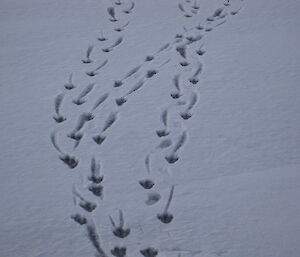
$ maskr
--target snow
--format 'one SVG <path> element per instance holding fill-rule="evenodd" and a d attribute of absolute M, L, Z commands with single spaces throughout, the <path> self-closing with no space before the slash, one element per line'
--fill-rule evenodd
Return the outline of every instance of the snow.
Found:
<path fill-rule="evenodd" d="M 113 256 L 110 251 L 116 246 L 126 246 L 128 256 L 142 256 L 140 250 L 151 247 L 158 250 L 158 257 L 178 256 L 187 257 L 267 257 L 300 257 L 300 207 L 298 199 L 300 195 L 300 148 L 299 81 L 300 53 L 297 48 L 300 21 L 299 16 L 300 2 L 296 0 L 278 1 L 231 0 L 227 7 L 222 0 L 198 0 L 197 15 L 191 12 L 194 1 L 146 0 L 135 1 L 134 9 L 128 14 L 120 12 L 130 7 L 132 1 L 122 0 L 120 6 L 109 0 L 66 0 L 60 1 L 38 0 L 2 0 L 0 4 L 0 96 L 1 133 L 0 178 L 0 257 L 29 257 L 95 256 L 96 250 L 87 235 L 87 225 L 81 226 L 69 217 L 75 214 L 83 215 L 98 230 L 101 246 L 107 256 Z M 90 192 L 91 160 L 93 156 L 101 166 L 103 200 Z M 124 212 L 125 228 L 130 228 L 130 234 L 123 239 L 113 235 L 109 215 L 118 224 L 119 209 Z M 79 129 L 83 136 L 77 148 L 73 150 L 75 141 L 68 136 L 75 128 L 83 113 L 92 112 L 95 117 Z M 200 40 L 187 45 L 187 55 L 184 59 L 176 49 L 189 40 L 174 42 L 177 34 L 193 37 L 204 35 Z M 164 224 L 156 217 L 163 212 L 173 185 L 174 193 L 168 212 L 175 217 L 169 224 Z M 56 124 L 54 101 L 58 95 L 64 96 L 60 112 L 67 120 Z M 72 170 L 58 158 L 66 154 L 77 157 L 78 165 Z M 81 202 L 76 192 L 85 199 L 98 205 L 94 211 L 88 212 L 79 206 Z M 86 101 L 81 106 L 72 103 L 91 82 L 96 84 L 82 99 Z M 229 14 L 212 22 L 206 21 L 219 7 Z M 167 126 L 168 136 L 159 138 L 155 131 L 164 129 L 163 112 L 167 113 Z M 195 98 L 197 102 L 190 108 L 191 118 L 185 120 L 180 115 Z M 200 63 L 204 66 L 195 85 L 189 82 Z M 180 158 L 174 163 L 168 163 L 165 157 L 172 156 L 172 150 L 179 141 L 179 148 L 174 156 Z M 170 95 L 177 92 L 173 81 L 179 75 L 180 99 L 173 99 Z M 156 183 L 151 189 L 145 189 L 138 183 L 146 178 Z M 109 21 L 108 6 L 116 9 L 117 22 Z M 123 41 L 108 53 L 102 52 L 103 48 L 113 45 L 121 35 Z M 89 46 L 93 46 L 90 58 L 92 63 L 81 63 Z M 85 74 L 100 66 L 105 60 L 109 60 L 93 78 Z M 95 143 L 92 137 L 99 134 L 106 137 L 101 146 Z M 105 94 L 109 97 L 93 111 L 93 107 L 99 98 Z M 69 90 L 64 88 L 71 74 L 75 89 Z M 127 101 L 123 105 L 117 106 L 114 99 L 126 96 Z M 192 17 L 186 18 L 177 5 L 181 4 Z M 52 144 L 50 135 L 54 135 L 61 153 Z M 122 32 L 113 31 L 119 26 L 125 25 L 129 22 Z M 154 60 L 145 63 L 145 57 L 154 54 Z M 116 80 L 123 80 L 121 87 L 113 87 Z M 200 48 L 205 52 L 201 57 L 194 52 Z M 150 78 L 144 75 L 153 70 L 157 73 Z M 100 42 L 101 31 L 108 40 Z M 204 26 L 203 30 L 194 29 L 198 24 Z M 105 132 L 101 132 L 107 121 L 109 125 Z M 115 121 L 110 125 L 108 117 L 114 117 Z M 146 170 L 148 156 L 150 173 Z M 184 60 L 189 66 L 180 66 Z"/>

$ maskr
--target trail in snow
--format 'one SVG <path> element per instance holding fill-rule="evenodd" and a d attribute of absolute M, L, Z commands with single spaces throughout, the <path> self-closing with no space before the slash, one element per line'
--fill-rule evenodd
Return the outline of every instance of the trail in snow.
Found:
<path fill-rule="evenodd" d="M 155 189 L 157 173 L 151 171 L 151 163 L 160 158 L 165 158 L 165 165 L 164 170 L 168 170 L 180 160 L 180 153 L 188 142 L 189 135 L 188 128 L 188 120 L 192 118 L 194 108 L 199 100 L 199 89 L 194 86 L 201 84 L 201 77 L 204 65 L 202 57 L 205 53 L 203 40 L 214 30 L 226 22 L 228 17 L 237 14 L 242 6 L 232 6 L 230 1 L 226 1 L 223 5 L 215 10 L 205 21 L 188 29 L 184 27 L 184 31 L 175 35 L 173 40 L 162 45 L 155 53 L 146 55 L 143 62 L 138 64 L 114 82 L 110 92 L 104 92 L 93 105 L 91 112 L 79 112 L 78 121 L 74 129 L 59 141 L 57 140 L 56 133 L 52 132 L 51 137 L 52 144 L 59 153 L 59 158 L 71 169 L 75 169 L 80 161 L 80 157 L 76 157 L 76 149 L 80 147 L 80 143 L 88 136 L 85 128 L 91 123 L 99 123 L 94 114 L 110 101 L 115 103 L 115 107 L 107 115 L 100 132 L 92 137 L 93 141 L 100 147 L 113 135 L 110 131 L 113 126 L 117 126 L 122 109 L 126 108 L 126 104 L 135 93 L 143 89 L 152 78 L 164 72 L 164 66 L 169 65 L 178 66 L 173 76 L 173 86 L 170 90 L 169 95 L 174 102 L 161 110 L 161 116 L 162 128 L 157 129 L 156 133 L 161 141 L 157 146 L 146 154 L 145 161 L 146 172 L 144 179 L 134 178 L 128 178 L 136 181 L 145 191 L 147 195 L 144 208 L 149 208 L 159 202 L 162 198 L 162 193 Z M 110 61 L 110 53 L 118 49 L 126 38 L 126 29 L 130 24 L 129 15 L 135 11 L 135 2 L 117 0 L 114 4 L 107 7 L 108 19 L 111 23 L 118 24 L 109 31 L 102 32 L 98 40 L 104 56 L 99 63 L 93 54 L 98 48 L 94 45 L 90 45 L 87 49 L 82 61 L 88 81 L 87 86 L 77 95 L 73 96 L 71 91 L 77 87 L 73 82 L 73 73 L 69 75 L 68 82 L 64 85 L 65 91 L 57 95 L 54 102 L 55 108 L 54 120 L 60 125 L 68 122 L 69 114 L 63 110 L 63 100 L 66 94 L 71 94 L 73 98 L 72 103 L 78 106 L 86 104 L 89 94 L 93 94 L 93 89 L 98 86 L 93 78 L 98 76 Z M 104 194 L 105 183 L 104 176 L 100 174 L 100 163 L 91 154 L 90 176 L 85 178 L 88 182 L 86 187 L 78 188 L 74 185 L 73 189 L 74 201 L 77 211 L 70 216 L 78 225 L 85 226 L 90 242 L 95 248 L 98 256 L 108 256 L 106 248 L 100 242 L 100 236 L 96 227 L 99 222 L 94 213 L 105 199 Z M 166 204 L 162 212 L 157 214 L 157 220 L 165 224 L 171 224 L 177 213 L 172 213 L 169 209 L 172 201 L 176 201 L 175 185 L 172 185 Z M 111 216 L 109 216 L 113 234 L 116 238 L 123 239 L 129 237 L 132 229 L 125 227 L 123 210 L 119 210 L 119 226 Z M 178 8 L 186 20 L 198 14 L 200 7 L 198 2 L 186 0 L 178 4 Z M 159 254 L 160 249 L 154 248 L 151 242 L 145 242 L 149 247 L 139 250 L 144 257 L 153 257 Z M 69 138 L 75 141 L 72 153 L 61 150 L 60 142 Z M 126 256 L 127 247 L 115 245 L 109 252 L 113 255 L 119 257 Z M 128 87 L 126 93 L 117 98 L 113 98 L 114 93 Z M 174 122 L 180 123 L 180 129 L 171 127 Z M 58 128 L 59 134 L 65 128 Z"/>

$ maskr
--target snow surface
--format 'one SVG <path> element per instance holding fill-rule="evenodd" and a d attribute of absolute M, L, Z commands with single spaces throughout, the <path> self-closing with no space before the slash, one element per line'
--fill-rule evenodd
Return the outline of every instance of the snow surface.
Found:
<path fill-rule="evenodd" d="M 112 256 L 111 250 L 116 246 L 127 247 L 127 256 L 142 256 L 141 250 L 151 247 L 158 250 L 158 257 L 178 256 L 185 257 L 300 257 L 300 174 L 300 125 L 299 52 L 300 0 L 230 0 L 228 4 L 222 0 L 198 0 L 194 9 L 194 0 L 133 0 L 135 5 L 130 13 L 121 12 L 131 7 L 131 0 L 114 0 L 60 0 L 1 0 L 0 5 L 0 91 L 1 132 L 0 179 L 0 257 L 17 257 Z M 88 188 L 93 184 L 89 179 L 92 156 L 101 166 L 103 197 L 94 196 Z M 124 213 L 125 227 L 131 230 L 126 238 L 115 237 L 109 215 L 118 225 L 119 209 Z M 165 208 L 172 186 L 174 191 L 168 212 L 175 218 L 168 224 L 163 224 L 157 217 Z M 75 135 L 83 135 L 77 147 L 69 136 L 85 117 L 83 113 L 92 113 L 93 119 L 85 122 Z M 88 227 L 97 229 L 101 249 L 94 246 L 88 235 Z M 59 112 L 66 120 L 60 123 L 55 122 L 55 100 L 63 99 Z M 60 158 L 73 155 L 79 164 L 71 170 Z M 159 138 L 155 131 L 164 129 L 163 120 L 166 114 L 168 136 Z M 87 224 L 79 225 L 70 217 L 76 214 L 86 218 Z M 156 184 L 150 189 L 144 189 L 139 183 L 147 178 Z M 87 202 L 96 203 L 96 209 L 90 212 L 79 206 Z M 180 99 L 174 99 L 170 96 L 178 93 L 173 83 L 179 77 Z M 93 46 L 89 63 L 82 63 L 89 46 Z M 193 101 L 189 120 L 180 116 Z M 76 89 L 68 90 L 63 86 L 68 83 L 70 73 Z M 189 81 L 201 64 L 202 69 L 196 77 L 199 81 L 194 84 Z M 98 146 L 92 138 L 97 135 L 105 136 L 105 140 Z M 125 96 L 127 101 L 119 107 L 114 100 Z M 94 104 L 103 96 L 108 97 L 93 111 Z M 105 48 L 112 46 L 122 36 L 122 42 L 104 53 Z M 106 11 L 113 6 L 117 21 Z M 93 77 L 86 75 L 104 63 Z M 94 82 L 86 96 L 78 96 Z M 182 47 L 186 49 L 186 58 L 182 57 L 179 52 Z M 123 81 L 122 86 L 114 87 L 114 81 Z M 154 54 L 154 59 L 147 62 L 145 57 Z M 174 156 L 174 164 L 167 161 L 169 156 Z M 99 42 L 102 33 L 108 40 Z M 199 56 L 195 51 L 200 49 L 204 51 Z M 215 12 L 219 8 L 224 8 L 221 13 Z M 114 30 L 126 25 L 122 31 Z"/>

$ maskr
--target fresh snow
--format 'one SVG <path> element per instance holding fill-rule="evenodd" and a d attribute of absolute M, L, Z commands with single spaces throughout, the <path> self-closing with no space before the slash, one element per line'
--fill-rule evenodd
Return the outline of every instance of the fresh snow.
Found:
<path fill-rule="evenodd" d="M 126 247 L 127 256 L 191 257 L 300 257 L 300 251 L 300 132 L 300 93 L 299 50 L 300 4 L 299 0 L 190 0 L 60 0 L 1 0 L 0 5 L 0 111 L 1 116 L 0 195 L 0 257 L 124 256 L 114 247 Z"/>

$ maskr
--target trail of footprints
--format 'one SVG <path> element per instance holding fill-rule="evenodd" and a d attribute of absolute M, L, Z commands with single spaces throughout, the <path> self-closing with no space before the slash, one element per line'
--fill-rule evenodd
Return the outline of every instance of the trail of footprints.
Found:
<path fill-rule="evenodd" d="M 225 18 L 228 14 L 226 7 L 230 6 L 226 0 L 223 7 L 216 9 L 214 13 L 203 22 L 203 24 L 199 24 L 193 28 L 189 29 L 185 29 L 184 34 L 176 34 L 176 45 L 173 50 L 177 52 L 179 59 L 178 63 L 181 67 L 192 66 L 193 70 L 185 70 L 180 69 L 178 73 L 174 75 L 172 83 L 173 84 L 173 88 L 170 93 L 170 97 L 174 100 L 174 104 L 167 107 L 162 110 L 160 120 L 161 118 L 162 127 L 156 130 L 156 135 L 160 138 L 161 142 L 156 148 L 146 155 L 145 161 L 145 165 L 147 172 L 146 178 L 139 181 L 140 185 L 147 190 L 152 189 L 156 183 L 149 175 L 150 171 L 149 167 L 151 166 L 150 160 L 162 154 L 167 164 L 171 166 L 175 164 L 180 158 L 180 151 L 186 143 L 188 138 L 188 133 L 185 127 L 185 123 L 193 116 L 192 112 L 198 101 L 199 96 L 193 85 L 198 85 L 203 69 L 203 64 L 201 57 L 206 53 L 202 40 L 208 32 L 212 31 L 214 27 L 217 27 L 226 22 Z M 177 109 L 177 115 L 175 119 L 181 121 L 182 132 L 177 135 L 177 139 L 171 139 L 172 129 L 168 122 L 169 110 L 173 109 Z M 148 206 L 154 204 L 161 199 L 160 193 L 156 192 L 151 192 L 148 196 L 145 202 Z M 188 80 L 182 81 L 185 73 L 188 75 Z M 201 44 L 196 49 L 193 47 L 196 43 Z M 180 3 L 179 8 L 181 11 L 185 10 Z M 238 11 L 231 11 L 230 14 L 235 15 Z M 187 101 L 182 101 L 180 100 L 186 96 Z M 169 223 L 173 220 L 173 216 L 168 219 Z M 161 151 L 165 149 L 169 149 L 167 153 Z M 181 106 L 185 106 L 183 110 L 180 110 Z M 196 55 L 199 58 L 190 58 Z M 173 196 L 174 187 L 172 189 L 172 194 Z M 169 201 L 173 198 L 171 197 Z"/>
<path fill-rule="evenodd" d="M 102 128 L 92 138 L 95 144 L 102 145 L 106 138 L 111 127 L 117 122 L 120 111 L 123 106 L 135 92 L 142 89 L 151 78 L 161 72 L 163 67 L 170 63 L 178 63 L 178 72 L 174 74 L 170 94 L 173 103 L 162 110 L 160 119 L 163 125 L 154 132 L 161 142 L 145 156 L 144 162 L 146 170 L 145 178 L 136 181 L 147 193 L 146 206 L 152 206 L 162 199 L 161 194 L 155 190 L 156 183 L 155 176 L 151 168 L 152 159 L 161 157 L 165 160 L 166 166 L 172 166 L 180 160 L 180 154 L 188 140 L 188 132 L 184 124 L 193 116 L 193 111 L 199 99 L 198 93 L 194 86 L 199 83 L 203 69 L 202 57 L 206 52 L 203 41 L 204 37 L 215 28 L 225 23 L 228 15 L 235 15 L 240 11 L 241 7 L 233 9 L 229 0 L 225 0 L 223 7 L 217 8 L 211 16 L 207 17 L 205 21 L 189 29 L 185 28 L 182 33 L 175 35 L 174 39 L 163 45 L 154 53 L 145 56 L 143 62 L 129 70 L 124 76 L 115 80 L 111 88 L 111 92 L 104 92 L 98 98 L 89 111 L 81 113 L 74 128 L 66 135 L 65 139 L 69 138 L 74 141 L 73 152 L 78 148 L 84 137 L 84 129 L 89 122 L 93 122 L 97 110 L 106 102 L 111 101 L 115 103 L 116 109 L 108 113 Z M 96 250 L 98 256 L 106 257 L 112 255 L 118 257 L 125 257 L 128 249 L 124 246 L 116 246 L 108 252 L 102 247 L 93 213 L 104 198 L 104 176 L 101 172 L 100 162 L 95 157 L 91 157 L 90 166 L 90 175 L 85 178 L 88 183 L 87 187 L 80 190 L 74 185 L 72 190 L 75 205 L 79 208 L 71 217 L 78 224 L 85 227 L 89 240 Z M 131 22 L 123 16 L 129 16 L 135 9 L 135 1 L 117 0 L 107 8 L 108 18 L 112 24 L 118 24 L 118 26 L 113 26 L 111 35 L 118 34 L 125 31 Z M 77 87 L 71 72 L 64 87 L 65 91 L 55 96 L 53 118 L 59 126 L 67 121 L 69 117 L 63 110 L 63 103 L 67 94 Z M 62 150 L 58 143 L 58 136 L 59 128 L 51 133 L 51 142 L 59 154 L 59 159 L 71 169 L 75 169 L 81 161 L 74 155 Z M 118 217 L 118 223 L 112 216 L 108 217 L 111 224 L 111 231 L 116 238 L 123 239 L 130 236 L 134 231 L 126 227 L 123 210 L 119 210 Z M 164 209 L 156 215 L 157 221 L 166 224 L 171 224 L 176 215 L 169 211 L 175 193 L 175 184 L 170 189 Z M 185 0 L 177 5 L 184 18 L 190 18 L 202 9 L 197 0 Z M 88 101 L 88 97 L 97 85 L 94 81 L 88 83 L 78 95 L 73 96 L 72 104 L 79 107 Z M 89 68 L 85 73 L 88 79 L 99 75 L 104 67 L 109 63 L 109 57 L 105 56 L 101 63 L 93 68 Z M 113 42 L 102 47 L 103 56 L 120 46 L 124 39 L 124 35 L 116 36 Z M 98 61 L 93 58 L 94 45 L 90 45 L 87 49 L 84 58 L 81 60 L 84 66 L 88 67 Z M 147 257 L 158 256 L 159 250 L 150 246 L 139 250 L 141 255 Z M 173 129 L 169 122 L 170 117 L 180 121 L 182 129 L 180 133 L 176 133 L 176 138 L 172 137 Z M 102 44 L 106 43 L 109 39 L 102 33 L 96 40 Z M 112 92 L 121 89 L 126 92 L 116 98 L 112 99 Z M 177 53 L 177 59 L 171 58 L 173 53 Z M 175 109 L 176 116 L 169 114 Z M 155 58 L 161 61 L 154 62 Z M 143 71 L 146 66 L 146 72 Z"/>

